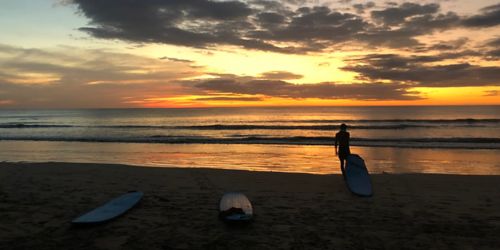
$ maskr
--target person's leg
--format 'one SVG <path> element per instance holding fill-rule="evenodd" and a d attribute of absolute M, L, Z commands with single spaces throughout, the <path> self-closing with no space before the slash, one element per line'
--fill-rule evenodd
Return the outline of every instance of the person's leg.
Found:
<path fill-rule="evenodd" d="M 340 164 L 341 171 L 344 178 L 345 178 L 345 170 L 344 166 L 345 162 L 345 158 L 341 156 L 339 156 Z"/>

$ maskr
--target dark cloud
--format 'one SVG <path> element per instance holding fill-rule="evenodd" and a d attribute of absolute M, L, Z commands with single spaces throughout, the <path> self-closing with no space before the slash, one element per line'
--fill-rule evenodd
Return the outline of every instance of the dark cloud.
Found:
<path fill-rule="evenodd" d="M 346 42 L 356 40 L 356 35 L 363 32 L 370 25 L 357 15 L 335 11 L 323 6 L 324 7 L 302 7 L 289 14 L 285 23 L 280 25 L 264 25 L 258 30 L 249 31 L 247 35 L 253 39 L 268 41 L 272 43 L 292 42 L 301 49 L 295 49 L 295 52 L 305 53 L 311 51 L 320 51 L 337 44 Z"/>
<path fill-rule="evenodd" d="M 193 63 L 195 61 L 189 60 L 176 58 L 164 56 L 165 57 L 161 57 L 158 59 L 163 60 L 167 60 L 171 61 L 178 62 Z"/>
<path fill-rule="evenodd" d="M 490 46 L 496 48 L 500 48 L 500 37 L 497 37 L 497 38 L 490 40 L 485 44 L 488 46 Z"/>
<path fill-rule="evenodd" d="M 414 38 L 416 34 L 412 30 L 400 29 L 393 30 L 387 29 L 373 29 L 357 35 L 356 38 L 360 41 L 364 42 L 371 46 L 383 46 L 388 47 L 399 48 L 415 46 L 420 45 L 417 39 Z"/>
<path fill-rule="evenodd" d="M 93 0 L 74 0 L 81 12 L 91 20 L 90 27 L 79 28 L 97 38 L 119 39 L 137 42 L 163 43 L 196 47 L 204 47 L 215 44 L 232 44 L 252 48 L 266 50 L 274 50 L 274 46 L 258 41 L 251 43 L 246 42 L 239 34 L 239 30 L 247 30 L 252 28 L 252 24 L 248 23 L 247 19 L 253 10 L 246 3 L 237 1 L 182 0 L 163 1 L 153 0 L 136 1 L 132 0 L 111 0 L 107 1 Z"/>
<path fill-rule="evenodd" d="M 434 31 L 439 30 L 445 30 L 450 28 L 455 27 L 459 24 L 460 18 L 455 12 L 449 12 L 445 14 L 430 15 L 430 14 L 414 17 L 410 19 L 406 22 L 402 24 L 403 29 L 409 30 L 413 32 L 415 36 L 418 35 L 430 34 Z"/>
<path fill-rule="evenodd" d="M 245 3 L 238 1 L 220 1 L 198 0 L 172 0 L 168 1 L 148 0 L 135 1 L 135 0 L 104 1 L 96 0 L 73 0 L 79 7 L 87 17 L 91 18 L 95 22 L 102 24 L 114 25 L 115 21 L 121 24 L 128 24 L 129 26 L 123 28 L 137 28 L 134 21 L 148 21 L 155 27 L 162 25 L 170 25 L 174 22 L 177 22 L 192 18 L 196 19 L 203 18 L 215 20 L 230 20 L 242 18 L 248 16 L 252 10 Z M 151 21 L 163 20 L 162 23 L 156 24 Z M 126 18 L 130 19 L 129 23 L 123 23 Z M 136 15 L 129 16 L 127 15 L 134 13 Z M 141 26 L 138 28 L 145 28 Z"/>
<path fill-rule="evenodd" d="M 311 1 L 309 0 L 282 0 L 280 1 L 285 2 L 289 4 L 296 5 L 303 5 Z"/>
<path fill-rule="evenodd" d="M 500 60 L 500 37 L 498 37 L 488 41 L 484 44 L 483 48 L 486 52 L 485 53 L 485 59 L 491 61 Z"/>
<path fill-rule="evenodd" d="M 280 27 L 265 27 L 264 31 L 252 32 L 254 38 L 267 40 L 280 41 L 288 41 L 301 42 L 309 40 L 322 40 L 332 42 L 337 42 L 349 40 L 355 33 L 362 31 L 366 24 L 357 16 L 352 14 L 333 11 L 326 7 L 304 7 L 299 9 L 290 17 L 290 21 L 284 26 Z"/>
<path fill-rule="evenodd" d="M 303 77 L 302 75 L 289 72 L 285 71 L 268 71 L 270 72 L 265 72 L 261 74 L 261 77 L 265 79 L 271 79 L 276 80 L 274 79 L 284 80 L 299 79 Z"/>
<path fill-rule="evenodd" d="M 433 45 L 430 46 L 426 49 L 431 50 L 436 50 L 440 51 L 447 50 L 458 50 L 464 47 L 464 45 L 466 45 L 469 40 L 470 39 L 463 37 L 465 38 L 460 38 L 455 40 L 447 41 L 442 41 Z"/>
<path fill-rule="evenodd" d="M 275 12 L 263 12 L 256 15 L 259 22 L 263 25 L 277 25 L 284 24 L 286 20 L 286 17 L 282 15 Z"/>
<path fill-rule="evenodd" d="M 493 50 L 489 52 L 489 54 L 495 56 L 496 58 L 500 58 L 500 49 L 495 49 L 497 50 Z"/>
<path fill-rule="evenodd" d="M 407 2 L 397 7 L 392 7 L 382 10 L 372 11 L 371 16 L 377 21 L 389 26 L 396 25 L 404 23 L 407 18 L 415 16 L 433 14 L 437 13 L 439 9 L 439 5 L 434 3 L 430 4 L 426 4 L 422 5 L 414 3 Z"/>
<path fill-rule="evenodd" d="M 338 0 L 338 3 L 344 4 L 348 4 L 352 2 L 352 0 Z"/>
<path fill-rule="evenodd" d="M 482 13 L 480 14 L 469 17 L 464 20 L 463 21 L 463 25 L 469 27 L 489 27 L 493 26 L 500 25 L 500 4 L 496 4 L 496 5 L 489 6 L 482 9 L 481 8 Z"/>
<path fill-rule="evenodd" d="M 291 46 L 285 47 L 278 47 L 269 43 L 254 39 L 239 39 L 231 44 L 240 46 L 248 49 L 252 49 L 265 51 L 269 51 L 288 54 L 303 54 L 311 50 L 312 49 L 305 48 L 289 47 Z"/>
<path fill-rule="evenodd" d="M 453 12 L 441 13 L 438 4 L 403 3 L 372 11 L 371 15 L 372 19 L 353 13 L 344 12 L 325 6 L 317 6 L 316 2 L 298 1 L 266 1 L 262 0 L 242 1 L 190 0 L 172 0 L 168 1 L 148 0 L 141 1 L 123 0 L 74 0 L 82 14 L 90 19 L 89 25 L 80 29 L 97 38 L 118 39 L 142 43 L 162 43 L 202 48 L 224 45 L 231 45 L 256 50 L 300 54 L 319 51 L 346 44 L 364 44 L 370 46 L 381 46 L 397 48 L 421 45 L 416 37 L 460 26 L 464 19 Z M 355 4 L 354 8 L 359 12 L 376 7 L 372 1 L 361 4 Z M 483 10 L 482 15 L 490 15 L 497 10 L 492 6 Z"/>
<path fill-rule="evenodd" d="M 194 83 L 194 86 L 204 90 L 217 93 L 232 94 L 257 95 L 262 95 L 270 97 L 291 98 L 299 99 L 306 98 L 333 99 L 379 100 L 409 100 L 422 99 L 415 93 L 407 90 L 408 85 L 374 83 L 368 84 L 337 84 L 328 82 L 312 84 L 295 84 L 280 80 L 271 80 L 246 77 L 242 78 L 234 76 L 235 77 L 229 77 L 205 80 Z"/>
<path fill-rule="evenodd" d="M 498 49 L 496 49 L 488 51 L 485 54 L 485 59 L 488 60 L 493 61 L 500 60 L 500 48 Z"/>
<path fill-rule="evenodd" d="M 197 98 L 194 100 L 199 101 L 250 101 L 248 102 L 255 101 L 261 101 L 265 99 L 261 97 L 203 97 L 201 98 Z"/>
<path fill-rule="evenodd" d="M 470 57 L 483 55 L 477 51 L 466 50 L 458 52 L 446 52 L 433 55 L 424 55 L 402 56 L 395 54 L 369 54 L 361 57 L 348 60 L 350 62 L 366 64 L 376 67 L 385 68 L 410 67 L 418 64 L 431 63 L 439 62 L 444 60 L 465 58 Z"/>
<path fill-rule="evenodd" d="M 289 1 L 284 1 L 264 0 L 250 0 L 246 2 L 255 9 L 261 11 L 262 12 L 272 12 L 285 13 L 289 11 L 289 7 L 285 5 L 287 4 L 285 3 L 289 3 Z M 304 0 L 300 2 L 304 2 L 308 0 Z M 256 12 L 259 13 L 258 11 Z"/>
<path fill-rule="evenodd" d="M 364 4 L 354 4 L 352 7 L 355 9 L 356 13 L 361 14 L 365 12 L 365 10 L 370 9 L 376 6 L 376 4 L 374 2 L 370 1 Z"/>
<path fill-rule="evenodd" d="M 414 47 L 423 45 L 415 38 L 419 36 L 432 34 L 437 31 L 441 31 L 455 27 L 459 24 L 460 18 L 455 12 L 442 13 L 438 13 L 439 5 L 433 4 L 422 5 L 411 3 L 405 3 L 396 7 L 391 7 L 381 11 L 372 11 L 371 14 L 374 19 L 379 21 L 382 26 L 373 26 L 364 32 L 357 34 L 356 38 L 360 41 L 367 43 L 370 45 L 391 47 L 395 48 Z"/>
<path fill-rule="evenodd" d="M 407 57 L 391 54 L 378 54 L 371 55 L 361 58 L 358 62 L 354 62 L 349 66 L 342 68 L 345 70 L 356 72 L 360 74 L 360 79 L 371 81 L 389 80 L 396 82 L 405 82 L 427 87 L 451 87 L 474 86 L 499 86 L 500 72 L 500 67 L 496 66 L 482 66 L 472 65 L 468 63 L 461 63 L 442 65 L 429 65 L 426 63 L 437 62 L 445 59 L 462 57 L 462 53 L 449 53 L 432 56 L 415 56 Z M 464 52 L 465 54 L 470 52 Z"/>

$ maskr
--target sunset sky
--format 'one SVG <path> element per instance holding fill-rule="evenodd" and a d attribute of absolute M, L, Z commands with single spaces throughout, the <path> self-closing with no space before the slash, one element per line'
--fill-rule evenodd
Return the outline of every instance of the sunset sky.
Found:
<path fill-rule="evenodd" d="M 229 1 L 201 0 L 0 0 L 0 108 L 110 108 L 133 107 L 186 107 L 318 105 L 453 105 L 500 104 L 500 2 L 487 0 L 379 1 L 337 0 L 332 1 L 308 0 L 273 1 L 269 0 Z"/>

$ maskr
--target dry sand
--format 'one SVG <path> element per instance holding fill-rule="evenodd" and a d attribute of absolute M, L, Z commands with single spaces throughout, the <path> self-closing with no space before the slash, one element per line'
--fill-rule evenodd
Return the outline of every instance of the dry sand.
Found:
<path fill-rule="evenodd" d="M 14 163 L 0 163 L 0 249 L 291 249 L 500 249 L 500 176 L 472 176 L 409 174 L 400 175 L 384 174 L 372 176 L 375 194 L 372 198 L 360 198 L 349 193 L 339 175 L 315 175 L 204 169 L 152 168 L 116 165 L 52 163 L 34 164 Z M 81 228 L 71 227 L 70 220 L 120 194 L 131 190 L 141 190 L 146 194 L 140 204 L 123 216 L 107 224 Z M 240 227 L 228 226 L 217 219 L 217 201 L 225 191 L 243 191 L 253 202 L 256 219 L 251 225 Z"/>

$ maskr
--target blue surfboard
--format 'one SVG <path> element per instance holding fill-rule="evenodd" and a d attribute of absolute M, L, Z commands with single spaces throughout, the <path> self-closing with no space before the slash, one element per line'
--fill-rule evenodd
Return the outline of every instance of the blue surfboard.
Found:
<path fill-rule="evenodd" d="M 372 196 L 373 194 L 372 185 L 370 177 L 364 161 L 359 155 L 354 154 L 350 154 L 346 159 L 347 164 L 346 165 L 345 174 L 346 183 L 349 190 L 353 193 L 360 196 Z"/>
<path fill-rule="evenodd" d="M 72 223 L 76 225 L 89 224 L 93 224 L 106 222 L 115 218 L 123 214 L 137 204 L 142 198 L 144 194 L 141 192 L 130 192 L 125 194 L 111 200 L 103 205 L 92 210 L 73 220 L 72 219 Z"/>

